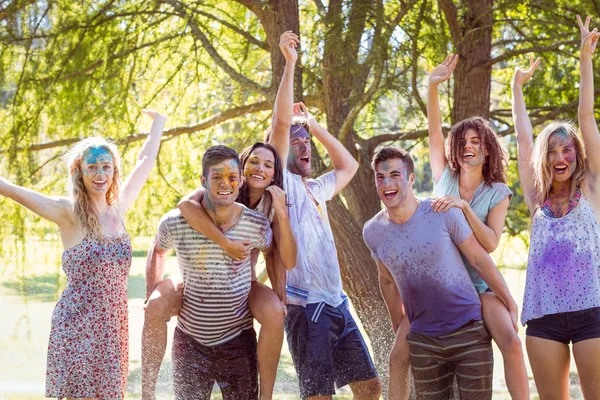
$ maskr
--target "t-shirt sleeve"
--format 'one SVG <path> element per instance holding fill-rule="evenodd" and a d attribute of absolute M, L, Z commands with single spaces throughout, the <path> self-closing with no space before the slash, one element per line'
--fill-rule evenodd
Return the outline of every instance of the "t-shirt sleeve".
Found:
<path fill-rule="evenodd" d="M 371 221 L 367 221 L 364 226 L 363 231 L 363 239 L 366 245 L 371 253 L 371 257 L 376 261 L 380 262 L 381 260 L 377 252 L 376 244 L 374 238 L 373 231 L 375 230 L 371 226 Z"/>
<path fill-rule="evenodd" d="M 445 218 L 446 226 L 451 237 L 454 243 L 458 245 L 465 241 L 467 238 L 473 234 L 473 232 L 468 223 L 463 213 L 459 209 L 455 208 L 451 208 L 448 212 L 444 213 Z"/>
<path fill-rule="evenodd" d="M 501 183 L 494 183 L 492 187 L 494 191 L 491 198 L 489 209 L 493 208 L 500 203 L 507 197 L 512 198 L 513 194 L 507 184 Z"/>
<path fill-rule="evenodd" d="M 156 242 L 159 250 L 165 251 L 173 248 L 173 243 L 172 236 L 170 230 L 169 223 L 170 219 L 167 215 L 163 215 L 159 223 L 158 230 L 156 237 Z"/>
<path fill-rule="evenodd" d="M 328 201 L 332 199 L 335 191 L 336 182 L 336 178 L 335 171 L 330 171 L 313 180 L 312 180 L 310 189 L 315 196 L 321 201 Z"/>
<path fill-rule="evenodd" d="M 264 251 L 268 250 L 271 246 L 273 239 L 273 235 L 272 230 L 268 221 L 265 217 L 260 226 L 258 235 L 258 239 L 253 246 L 260 251 Z"/>

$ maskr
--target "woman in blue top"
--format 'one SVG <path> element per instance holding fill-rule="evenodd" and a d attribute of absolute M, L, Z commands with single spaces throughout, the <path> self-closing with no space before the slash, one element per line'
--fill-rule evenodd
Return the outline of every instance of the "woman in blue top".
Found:
<path fill-rule="evenodd" d="M 428 119 L 430 159 L 435 185 L 435 195 L 439 197 L 432 204 L 435 212 L 447 212 L 452 206 L 461 209 L 473 232 L 483 247 L 490 253 L 495 250 L 499 243 L 512 194 L 506 183 L 505 171 L 506 155 L 497 138 L 485 120 L 479 117 L 470 118 L 457 123 L 452 129 L 445 145 L 442 129 L 441 114 L 438 99 L 438 85 L 450 78 L 458 60 L 458 56 L 449 55 L 443 63 L 435 68 L 429 76 L 428 97 Z M 529 399 L 529 385 L 521 343 L 506 306 L 489 289 L 487 285 L 463 256 L 463 260 L 481 300 L 483 317 L 487 327 L 503 354 L 506 384 L 513 399 Z M 396 339 L 390 360 L 390 373 L 403 378 L 390 381 L 390 395 L 399 393 L 398 398 L 408 399 L 408 378 L 409 358 L 408 345 L 405 338 L 411 328 L 405 318 L 397 331 Z"/>

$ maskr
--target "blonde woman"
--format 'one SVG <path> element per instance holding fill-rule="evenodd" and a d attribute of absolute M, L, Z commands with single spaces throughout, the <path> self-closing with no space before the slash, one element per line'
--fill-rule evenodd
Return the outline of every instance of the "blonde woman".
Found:
<path fill-rule="evenodd" d="M 99 137 L 88 138 L 77 143 L 67 154 L 71 197 L 47 196 L 11 183 L 0 177 L 0 194 L 14 200 L 39 215 L 58 225 L 64 249 L 62 256 L 63 268 L 67 276 L 67 285 L 53 312 L 48 350 L 46 386 L 46 397 L 74 399 L 124 399 L 128 369 L 128 340 L 127 279 L 132 256 L 130 239 L 123 222 L 124 214 L 133 203 L 147 179 L 159 150 L 165 117 L 154 111 L 142 110 L 154 120 L 149 135 L 141 150 L 136 164 L 125 183 L 121 185 L 119 155 L 115 145 Z"/>
<path fill-rule="evenodd" d="M 598 156 L 586 158 L 586 150 L 595 155 L 600 148 L 600 135 L 594 117 L 594 99 L 592 58 L 599 35 L 596 29 L 589 31 L 589 18 L 583 24 L 578 16 L 581 33 L 579 121 L 583 142 L 577 134 L 577 130 L 571 123 L 556 121 L 546 127 L 533 142 L 532 128 L 525 105 L 521 86 L 530 79 L 539 61 L 530 60 L 530 68 L 525 71 L 517 69 L 513 79 L 513 114 L 518 147 L 518 167 L 526 203 L 532 216 L 531 237 L 526 286 L 521 321 L 526 326 L 526 347 L 540 399 L 569 399 L 570 342 L 577 368 L 584 399 L 600 399 L 600 294 L 600 224 L 600 190 L 597 182 L 600 177 L 600 160 Z"/>

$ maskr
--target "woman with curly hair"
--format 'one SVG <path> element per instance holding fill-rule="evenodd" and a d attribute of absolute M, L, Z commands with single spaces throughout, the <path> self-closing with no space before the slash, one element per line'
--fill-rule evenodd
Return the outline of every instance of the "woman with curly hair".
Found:
<path fill-rule="evenodd" d="M 525 199 L 532 218 L 530 247 L 521 323 L 526 326 L 526 347 L 540 399 L 569 399 L 570 342 L 584 399 L 600 399 L 600 289 L 600 187 L 598 183 L 600 176 L 600 160 L 598 156 L 586 158 L 586 151 L 596 155 L 600 149 L 600 136 L 594 113 L 593 53 L 600 35 L 597 30 L 589 31 L 589 16 L 584 24 L 577 16 L 581 34 L 579 104 L 578 114 L 582 140 L 577 133 L 577 128 L 568 122 L 556 121 L 544 128 L 534 141 L 532 126 L 526 110 L 522 87 L 531 77 L 539 61 L 530 60 L 530 68 L 526 70 L 516 69 L 512 84 L 513 98 L 512 103 L 518 149 L 518 168 Z"/>
<path fill-rule="evenodd" d="M 118 150 L 115 145 L 100 137 L 93 137 L 77 142 L 67 155 L 71 197 L 48 196 L 13 184 L 0 177 L 0 195 L 9 197 L 39 215 L 58 225 L 64 249 L 62 256 L 63 268 L 67 276 L 67 284 L 53 312 L 48 350 L 46 381 L 46 397 L 76 399 L 114 400 L 124 398 L 128 372 L 128 334 L 127 279 L 132 258 L 131 243 L 123 222 L 126 211 L 134 202 L 146 181 L 159 150 L 165 117 L 154 111 L 142 110 L 154 119 L 148 138 L 142 147 L 135 166 L 122 187 L 120 180 L 121 173 Z"/>
<path fill-rule="evenodd" d="M 445 212 L 454 206 L 461 210 L 479 242 L 490 253 L 496 249 L 500 240 L 512 193 L 506 183 L 505 169 L 507 158 L 497 136 L 491 129 L 488 122 L 480 117 L 474 117 L 458 122 L 451 130 L 445 145 L 438 96 L 438 85 L 450 78 L 459 56 L 451 55 L 429 75 L 428 98 L 428 120 L 430 159 L 435 184 L 434 191 L 437 198 L 431 205 L 435 212 Z M 482 315 L 488 330 L 503 354 L 506 384 L 513 399 L 529 399 L 529 386 L 521 343 L 516 330 L 511 321 L 507 306 L 496 296 L 463 256 L 463 260 L 482 304 Z M 411 328 L 405 318 L 398 329 L 390 360 L 390 374 L 395 374 L 401 378 L 390 384 L 390 396 L 394 395 L 399 399 L 408 399 L 409 391 L 408 379 L 409 359 L 408 345 L 405 338 Z"/>

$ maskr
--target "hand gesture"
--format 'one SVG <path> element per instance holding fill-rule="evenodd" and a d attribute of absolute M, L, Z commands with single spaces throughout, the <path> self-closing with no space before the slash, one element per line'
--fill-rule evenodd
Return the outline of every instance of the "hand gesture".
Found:
<path fill-rule="evenodd" d="M 538 57 L 534 63 L 532 55 L 529 59 L 530 64 L 530 68 L 527 70 L 522 70 L 519 66 L 515 71 L 513 78 L 513 85 L 517 85 L 521 86 L 525 83 L 531 78 L 541 59 Z"/>
<path fill-rule="evenodd" d="M 273 185 L 270 186 L 265 189 L 271 194 L 272 200 L 272 205 L 275 211 L 275 215 L 286 215 L 287 211 L 286 199 L 286 195 L 284 191 L 280 187 Z"/>
<path fill-rule="evenodd" d="M 298 36 L 291 31 L 285 31 L 280 37 L 279 47 L 282 52 L 287 63 L 295 63 L 298 57 L 297 51 L 297 47 L 299 44 L 299 40 Z"/>
<path fill-rule="evenodd" d="M 456 66 L 459 57 L 456 55 L 450 54 L 442 63 L 432 70 L 429 76 L 429 83 L 433 85 L 437 85 L 449 79 Z"/>
<path fill-rule="evenodd" d="M 163 115 L 156 111 L 148 109 L 142 109 L 141 112 L 149 116 L 156 121 L 163 120 L 163 121 L 167 119 L 167 117 Z"/>
<path fill-rule="evenodd" d="M 514 300 L 509 304 L 508 309 L 509 313 L 514 330 L 518 333 L 518 307 Z"/>
<path fill-rule="evenodd" d="M 465 203 L 462 199 L 451 196 L 447 196 L 439 197 L 432 201 L 431 206 L 434 212 L 438 213 L 443 212 L 445 213 L 453 207 L 459 208 L 462 211 Z"/>
<path fill-rule="evenodd" d="M 295 103 L 293 107 L 293 116 L 299 116 L 304 118 L 308 121 L 309 125 L 313 125 L 311 121 L 317 122 L 316 121 L 313 115 L 309 112 L 307 108 L 303 102 L 298 102 L 300 103 Z"/>
<path fill-rule="evenodd" d="M 589 27 L 590 19 L 589 15 L 586 19 L 585 23 L 586 24 L 582 23 L 581 17 L 577 14 L 577 19 L 581 34 L 581 44 L 580 57 L 585 56 L 590 56 L 594 53 L 598 39 L 600 35 L 597 28 L 594 28 L 590 33 Z"/>
<path fill-rule="evenodd" d="M 248 257 L 249 257 L 252 247 L 251 242 L 247 241 L 235 241 L 229 240 L 227 244 L 222 249 L 232 258 L 236 261 L 242 261 Z"/>

